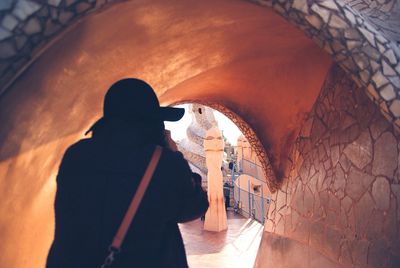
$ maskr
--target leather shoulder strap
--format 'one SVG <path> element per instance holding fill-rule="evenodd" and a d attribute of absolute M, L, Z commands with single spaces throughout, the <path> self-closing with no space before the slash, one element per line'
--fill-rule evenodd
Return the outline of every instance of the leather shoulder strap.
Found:
<path fill-rule="evenodd" d="M 117 232 L 112 241 L 111 248 L 118 250 L 120 249 L 127 232 L 135 215 L 145 193 L 150 182 L 156 167 L 161 156 L 162 150 L 162 146 L 156 146 L 155 150 L 152 156 L 148 166 L 145 172 L 136 192 L 127 211 Z"/>

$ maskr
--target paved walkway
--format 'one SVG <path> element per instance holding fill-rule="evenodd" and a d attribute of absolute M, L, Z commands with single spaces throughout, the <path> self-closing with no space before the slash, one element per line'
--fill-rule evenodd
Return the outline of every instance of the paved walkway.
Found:
<path fill-rule="evenodd" d="M 260 243 L 263 228 L 261 224 L 252 220 L 247 219 L 230 211 L 228 213 L 228 230 L 219 233 L 206 231 L 203 230 L 203 222 L 199 220 L 194 221 L 180 225 L 180 229 L 182 233 L 190 268 L 248 268 L 253 267 L 257 252 Z"/>

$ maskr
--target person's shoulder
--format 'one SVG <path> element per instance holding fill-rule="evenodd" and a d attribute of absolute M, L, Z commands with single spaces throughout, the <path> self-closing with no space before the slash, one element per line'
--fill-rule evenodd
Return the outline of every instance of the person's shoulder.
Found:
<path fill-rule="evenodd" d="M 82 139 L 76 142 L 68 147 L 65 152 L 65 158 L 69 158 L 81 153 L 87 150 L 91 147 L 92 143 L 92 140 L 89 138 L 85 139 Z"/>
<path fill-rule="evenodd" d="M 82 139 L 74 143 L 68 147 L 66 151 L 70 151 L 73 152 L 78 151 L 84 149 L 88 147 L 92 144 L 92 142 L 90 138 L 85 138 L 87 139 Z"/>

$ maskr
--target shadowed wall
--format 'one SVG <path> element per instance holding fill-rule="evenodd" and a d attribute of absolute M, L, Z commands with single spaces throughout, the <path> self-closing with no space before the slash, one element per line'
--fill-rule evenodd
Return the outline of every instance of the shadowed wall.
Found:
<path fill-rule="evenodd" d="M 256 267 L 269 267 L 273 263 L 279 263 L 278 267 L 292 267 L 295 262 L 297 267 L 400 267 L 400 184 L 399 162 L 400 135 L 381 114 L 378 109 L 365 95 L 344 73 L 339 67 L 335 66 L 330 71 L 322 91 L 297 140 L 292 158 L 294 163 L 291 174 L 281 189 L 274 195 L 257 261 Z"/>

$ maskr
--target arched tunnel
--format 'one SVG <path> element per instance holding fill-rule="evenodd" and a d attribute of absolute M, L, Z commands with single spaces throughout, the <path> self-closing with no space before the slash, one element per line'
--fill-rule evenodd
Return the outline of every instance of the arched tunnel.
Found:
<path fill-rule="evenodd" d="M 43 267 L 54 232 L 53 204 L 56 185 L 55 178 L 60 160 L 67 146 L 79 139 L 101 113 L 104 93 L 113 82 L 124 77 L 137 77 L 150 82 L 164 106 L 185 102 L 203 103 L 226 113 L 241 128 L 262 159 L 269 185 L 274 194 L 255 267 L 398 267 L 400 263 L 400 94 L 400 70 L 399 27 L 399 8 L 396 1 L 360 1 L 338 0 L 307 1 L 303 0 L 259 1 L 132 0 L 128 1 L 56 0 L 7 0 L 0 3 L 0 192 L 0 235 L 2 243 L 0 254 L 0 267 Z"/>

